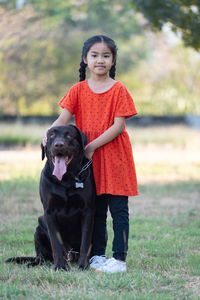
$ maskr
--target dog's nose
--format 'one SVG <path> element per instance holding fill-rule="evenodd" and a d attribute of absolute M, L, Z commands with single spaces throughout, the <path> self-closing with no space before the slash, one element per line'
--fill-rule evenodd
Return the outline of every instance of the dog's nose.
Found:
<path fill-rule="evenodd" d="M 58 141 L 54 143 L 54 145 L 55 149 L 60 150 L 62 150 L 64 146 L 64 142 L 60 141 Z"/>

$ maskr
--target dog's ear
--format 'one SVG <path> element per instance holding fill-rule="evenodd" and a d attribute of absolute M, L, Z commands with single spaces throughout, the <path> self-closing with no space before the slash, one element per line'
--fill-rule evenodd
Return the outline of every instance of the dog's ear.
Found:
<path fill-rule="evenodd" d="M 42 156 L 42 160 L 44 160 L 46 153 L 46 146 L 43 145 L 43 143 L 41 143 Z"/>
<path fill-rule="evenodd" d="M 69 126 L 73 126 L 71 127 L 75 128 L 79 135 L 80 140 L 80 144 L 81 144 L 83 149 L 84 149 L 86 144 L 88 143 L 88 139 L 87 135 L 80 130 L 74 125 L 69 124 L 71 125 Z"/>
<path fill-rule="evenodd" d="M 85 148 L 85 146 L 86 146 L 88 142 L 88 138 L 86 134 L 79 130 L 79 132 L 81 136 L 82 144 L 83 148 Z"/>

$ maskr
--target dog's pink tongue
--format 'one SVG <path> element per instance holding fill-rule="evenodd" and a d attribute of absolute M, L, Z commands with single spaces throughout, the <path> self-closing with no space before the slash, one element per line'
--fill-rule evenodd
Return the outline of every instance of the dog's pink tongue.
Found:
<path fill-rule="evenodd" d="M 63 176 L 66 172 L 67 170 L 66 163 L 66 159 L 65 157 L 61 157 L 55 156 L 55 161 L 54 166 L 53 175 L 55 175 L 59 181 L 61 181 Z"/>

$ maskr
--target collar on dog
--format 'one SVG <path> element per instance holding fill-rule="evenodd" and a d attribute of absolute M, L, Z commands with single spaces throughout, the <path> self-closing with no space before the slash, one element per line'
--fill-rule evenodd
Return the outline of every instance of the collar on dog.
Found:
<path fill-rule="evenodd" d="M 78 174 L 79 175 L 75 177 L 75 188 L 82 188 L 83 190 L 84 186 L 84 183 L 80 181 L 79 177 L 81 173 L 88 169 L 89 167 L 92 163 L 92 159 L 90 160 L 83 166 L 81 170 Z"/>

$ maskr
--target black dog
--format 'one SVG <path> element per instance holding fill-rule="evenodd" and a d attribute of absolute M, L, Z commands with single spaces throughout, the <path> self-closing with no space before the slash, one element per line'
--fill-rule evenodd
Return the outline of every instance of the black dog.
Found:
<path fill-rule="evenodd" d="M 35 243 L 36 257 L 17 257 L 8 259 L 7 262 L 25 263 L 29 262 L 28 266 L 34 266 L 49 261 L 54 262 L 55 269 L 61 269 L 68 270 L 69 268 L 67 261 L 78 261 L 79 268 L 83 269 L 87 268 L 91 247 L 91 243 L 93 227 L 95 195 L 95 188 L 91 166 L 91 162 L 84 157 L 84 146 L 87 142 L 87 136 L 76 127 L 72 125 L 52 127 L 47 134 L 47 143 L 45 147 L 42 146 L 42 160 L 46 154 L 47 160 L 44 169 L 42 170 L 40 182 L 40 195 L 44 210 L 44 215 L 40 216 L 38 220 L 39 224 L 34 235 Z"/>

